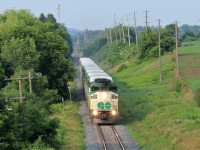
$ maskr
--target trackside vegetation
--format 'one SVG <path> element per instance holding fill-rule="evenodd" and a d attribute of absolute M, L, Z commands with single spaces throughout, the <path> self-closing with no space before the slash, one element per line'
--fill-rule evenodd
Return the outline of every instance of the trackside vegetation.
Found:
<path fill-rule="evenodd" d="M 129 47 L 127 43 L 123 43 L 123 41 L 113 42 L 112 45 L 107 43 L 99 48 L 97 52 L 92 52 L 91 55 L 84 55 L 91 57 L 107 71 L 111 74 L 119 86 L 119 106 L 121 117 L 120 123 L 127 126 L 133 138 L 141 149 L 157 150 L 164 149 L 200 149 L 200 129 L 199 124 L 200 122 L 199 93 L 199 67 L 200 61 L 196 58 L 200 53 L 199 42 L 190 41 L 184 42 L 185 39 L 189 40 L 194 39 L 188 36 L 192 34 L 187 34 L 187 37 L 179 38 L 181 39 L 180 44 L 183 47 L 179 47 L 180 53 L 180 76 L 176 76 L 176 66 L 174 50 L 175 46 L 174 31 L 174 25 L 169 25 L 162 29 L 163 43 L 161 43 L 162 51 L 162 68 L 163 80 L 161 84 L 159 78 L 160 72 L 159 67 L 157 35 L 156 30 L 149 28 L 148 31 L 140 34 L 139 50 L 138 52 L 134 43 Z M 84 49 L 83 54 L 89 54 L 84 52 L 87 49 Z M 194 37 L 198 40 L 198 35 Z M 114 36 L 113 34 L 113 41 L 115 41 Z M 182 35 L 186 35 L 183 32 Z"/>

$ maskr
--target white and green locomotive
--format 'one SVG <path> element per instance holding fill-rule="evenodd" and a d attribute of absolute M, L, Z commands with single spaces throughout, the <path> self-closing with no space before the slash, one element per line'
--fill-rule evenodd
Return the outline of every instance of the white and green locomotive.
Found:
<path fill-rule="evenodd" d="M 82 76 L 82 80 L 84 88 L 85 94 L 88 104 L 89 111 L 92 122 L 94 118 L 100 119 L 104 122 L 110 123 L 114 123 L 117 121 L 119 113 L 118 108 L 118 87 L 113 81 L 112 77 L 110 76 L 94 63 L 94 61 L 89 58 L 80 58 L 81 70 Z"/>

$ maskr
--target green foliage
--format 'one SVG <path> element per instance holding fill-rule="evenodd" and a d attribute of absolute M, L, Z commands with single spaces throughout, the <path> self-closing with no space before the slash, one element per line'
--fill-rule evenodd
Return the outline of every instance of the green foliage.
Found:
<path fill-rule="evenodd" d="M 181 92 L 182 84 L 180 80 L 177 80 L 176 83 L 176 92 L 179 93 Z"/>
<path fill-rule="evenodd" d="M 57 23 L 56 20 L 52 14 L 48 14 L 47 17 L 43 15 L 38 19 L 27 10 L 7 10 L 4 14 L 0 14 L 0 90 L 0 129 L 1 133 L 0 138 L 0 149 L 8 150 L 13 149 L 59 149 L 61 145 L 61 139 L 58 139 L 57 135 L 60 127 L 59 119 L 50 118 L 49 115 L 51 113 L 50 106 L 52 104 L 61 102 L 61 96 L 66 98 L 69 97 L 67 83 L 73 80 L 74 75 L 74 71 L 70 56 L 72 48 L 72 43 L 71 38 L 68 33 L 66 27 Z M 22 80 L 22 95 L 26 97 L 21 104 L 18 100 L 14 101 L 11 99 L 14 97 L 18 97 L 19 93 L 19 89 L 18 80 L 6 81 L 3 80 L 12 76 L 13 79 L 20 77 L 26 78 L 28 76 L 28 72 L 32 72 L 33 77 L 32 80 L 32 87 L 33 91 L 31 95 L 29 92 L 29 85 L 28 80 Z M 7 110 L 8 106 L 12 106 L 12 111 Z M 6 103 L 4 99 L 8 100 Z"/>
<path fill-rule="evenodd" d="M 23 148 L 23 150 L 55 150 L 53 148 L 49 148 L 46 146 L 44 144 L 41 139 L 41 137 L 40 137 L 32 144 L 30 144 L 28 148 Z"/>
<path fill-rule="evenodd" d="M 120 72 L 126 69 L 127 69 L 127 65 L 126 64 L 122 64 L 118 69 L 117 72 Z"/>
<path fill-rule="evenodd" d="M 66 98 L 70 96 L 64 92 L 68 90 L 67 85 L 68 82 L 73 80 L 74 75 L 74 71 L 72 63 L 69 57 L 72 50 L 72 43 L 71 38 L 68 33 L 66 27 L 63 25 L 59 25 L 56 20 L 52 14 L 48 14 L 47 17 L 43 15 L 39 18 L 41 21 L 37 20 L 29 11 L 23 10 L 16 11 L 14 10 L 10 10 L 2 14 L 0 18 L 0 35 L 0 42 L 2 57 L 13 64 L 15 70 L 24 69 L 29 69 L 31 68 L 42 73 L 44 75 L 46 75 L 51 89 L 57 89 L 60 95 Z"/>
<path fill-rule="evenodd" d="M 5 42 L 2 48 L 2 57 L 6 59 L 12 63 L 14 67 L 14 68 L 21 69 L 28 69 L 32 68 L 35 69 L 38 67 L 39 63 L 39 56 L 36 50 L 36 46 L 34 40 L 34 39 L 26 37 L 22 39 L 16 38 L 16 39 L 12 37 L 9 41 L 5 41 Z"/>
<path fill-rule="evenodd" d="M 147 32 L 143 32 L 141 35 L 140 46 L 140 51 L 139 58 L 141 59 L 145 59 L 143 58 L 148 57 L 152 55 L 153 54 L 149 54 L 149 53 L 157 44 L 157 36 L 155 32 L 149 28 L 148 28 Z M 156 55 L 154 52 L 153 56 L 155 57 Z M 154 49 L 153 52 L 155 51 Z"/>
<path fill-rule="evenodd" d="M 194 98 L 196 101 L 198 106 L 200 107 L 200 88 L 198 88 L 195 93 L 195 97 Z"/>
<path fill-rule="evenodd" d="M 153 58 L 154 57 L 158 57 L 158 42 L 157 44 L 158 39 L 157 35 L 155 31 L 149 28 L 148 28 L 147 32 L 143 32 L 141 35 L 140 44 L 140 49 L 139 56 L 138 58 L 142 60 L 145 59 Z M 171 26 L 167 26 L 167 27 L 161 30 L 161 50 L 162 54 L 166 53 L 167 52 L 172 52 L 175 47 L 175 37 L 173 36 L 173 32 L 174 32 L 171 28 Z"/>
<path fill-rule="evenodd" d="M 14 72 L 13 68 L 11 64 L 12 63 L 10 63 L 1 57 L 0 58 L 0 89 L 6 86 L 6 82 L 5 79 L 10 77 Z"/>
<path fill-rule="evenodd" d="M 89 45 L 84 48 L 83 49 L 82 51 L 84 56 L 90 57 L 91 56 L 98 52 L 101 48 L 107 44 L 107 39 L 105 38 L 100 38 L 96 40 L 93 44 Z"/>

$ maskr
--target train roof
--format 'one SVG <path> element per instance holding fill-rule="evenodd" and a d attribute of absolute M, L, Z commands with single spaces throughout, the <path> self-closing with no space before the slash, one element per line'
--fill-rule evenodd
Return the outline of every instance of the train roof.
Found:
<path fill-rule="evenodd" d="M 98 66 L 97 66 L 95 62 L 89 58 L 83 57 L 84 58 L 80 58 L 80 60 L 81 64 L 84 69 L 84 70 L 88 77 L 88 79 L 90 83 L 95 82 L 113 82 L 112 77 L 110 76 L 105 72 Z"/>
<path fill-rule="evenodd" d="M 86 72 L 87 74 L 92 73 L 104 73 L 104 71 L 100 69 L 96 69 L 92 70 L 87 70 Z"/>
<path fill-rule="evenodd" d="M 88 77 L 90 78 L 89 79 L 90 83 L 95 82 L 104 81 L 109 82 L 113 82 L 112 77 L 111 77 L 108 75 L 92 75 Z"/>

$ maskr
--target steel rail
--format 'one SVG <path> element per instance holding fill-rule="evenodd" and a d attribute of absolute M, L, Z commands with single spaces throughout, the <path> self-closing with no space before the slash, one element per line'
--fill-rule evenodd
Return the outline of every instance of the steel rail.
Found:
<path fill-rule="evenodd" d="M 103 144 L 104 150 L 107 150 L 106 143 L 104 139 L 103 133 L 100 127 L 101 126 L 97 124 L 97 127 L 99 135 Z"/>
<path fill-rule="evenodd" d="M 122 150 L 126 150 L 125 149 L 121 140 L 119 137 L 119 136 L 114 126 L 111 126 L 112 129 L 115 134 L 116 137 L 122 149 Z"/>

